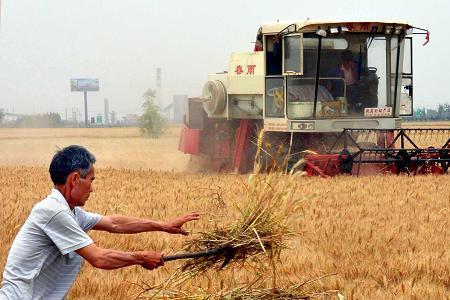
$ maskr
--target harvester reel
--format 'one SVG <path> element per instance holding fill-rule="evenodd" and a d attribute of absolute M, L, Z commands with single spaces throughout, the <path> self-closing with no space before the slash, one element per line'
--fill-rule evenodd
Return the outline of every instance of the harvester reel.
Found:
<path fill-rule="evenodd" d="M 221 114 L 224 110 L 226 106 L 226 91 L 224 85 L 220 81 L 216 80 L 211 80 L 206 82 L 203 88 L 202 95 L 203 107 L 206 113 L 210 116 Z"/>
<path fill-rule="evenodd" d="M 339 169 L 339 174 L 350 173 L 353 165 L 357 166 L 357 176 L 362 168 L 364 174 L 368 171 L 375 170 L 385 173 L 386 171 L 397 174 L 404 173 L 409 175 L 422 174 L 444 174 L 448 173 L 450 162 L 450 128 L 417 128 L 409 129 L 405 128 L 391 129 L 346 129 L 340 134 L 327 154 L 332 155 L 336 155 L 335 148 L 344 143 L 344 149 L 337 158 L 337 165 Z M 420 140 L 425 134 L 431 136 L 425 143 L 432 143 L 432 146 L 424 147 L 419 144 Z M 325 175 L 329 175 L 326 169 L 322 167 L 322 170 Z M 414 141 L 413 137 L 419 136 L 419 140 Z M 314 157 L 316 161 L 321 158 Z M 327 155 L 323 155 L 323 158 L 327 158 Z"/>

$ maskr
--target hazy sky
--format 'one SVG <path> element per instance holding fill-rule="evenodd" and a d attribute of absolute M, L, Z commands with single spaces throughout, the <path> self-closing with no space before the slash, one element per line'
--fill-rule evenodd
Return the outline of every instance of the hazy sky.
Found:
<path fill-rule="evenodd" d="M 70 92 L 69 78 L 100 78 L 100 91 L 88 93 L 90 115 L 103 112 L 103 98 L 109 98 L 110 108 L 120 115 L 141 112 L 142 93 L 148 88 L 156 88 L 156 68 L 162 68 L 163 94 L 168 104 L 175 94 L 199 95 L 208 73 L 226 70 L 231 51 L 251 51 L 257 30 L 262 23 L 280 20 L 359 20 L 382 19 L 407 21 L 413 25 L 431 30 L 431 42 L 422 48 L 423 36 L 415 36 L 414 68 L 415 100 L 416 106 L 434 107 L 439 103 L 450 102 L 450 96 L 448 91 L 450 68 L 450 47 L 448 42 L 450 1 L 383 1 L 341 1 L 333 0 L 311 1 L 247 1 L 220 1 L 128 0 L 2 0 L 0 43 L 0 107 L 18 113 L 37 113 L 57 111 L 65 118 L 65 109 L 83 108 L 83 94 Z"/>

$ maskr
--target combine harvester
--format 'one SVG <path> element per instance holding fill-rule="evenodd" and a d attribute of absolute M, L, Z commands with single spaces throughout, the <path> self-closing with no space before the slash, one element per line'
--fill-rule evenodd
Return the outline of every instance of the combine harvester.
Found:
<path fill-rule="evenodd" d="M 429 31 L 400 22 L 279 22 L 262 25 L 258 31 L 253 52 L 235 53 L 231 55 L 228 71 L 209 75 L 200 98 L 189 98 L 189 107 L 179 145 L 179 150 L 189 154 L 207 156 L 214 171 L 250 172 L 255 158 L 264 169 L 295 168 L 301 160 L 302 169 L 310 175 L 330 176 L 338 174 L 390 173 L 425 174 L 447 174 L 450 161 L 450 128 L 421 128 L 407 129 L 401 127 L 401 116 L 411 116 L 413 112 L 413 81 L 412 36 L 416 34 L 425 35 L 425 45 L 429 40 Z"/>

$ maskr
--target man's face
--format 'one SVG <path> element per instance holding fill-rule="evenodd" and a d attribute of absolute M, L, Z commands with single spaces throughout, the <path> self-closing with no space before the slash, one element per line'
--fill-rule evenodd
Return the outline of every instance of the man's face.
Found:
<path fill-rule="evenodd" d="M 93 192 L 93 181 L 95 178 L 95 169 L 93 165 L 85 178 L 81 177 L 78 171 L 75 171 L 78 173 L 75 179 L 74 178 L 74 183 L 71 192 L 71 197 L 73 201 L 74 206 L 84 206 L 86 201 L 89 197 L 91 192 Z"/>

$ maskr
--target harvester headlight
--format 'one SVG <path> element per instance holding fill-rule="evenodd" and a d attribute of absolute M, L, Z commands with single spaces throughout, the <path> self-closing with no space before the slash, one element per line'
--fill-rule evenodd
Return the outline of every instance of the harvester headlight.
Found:
<path fill-rule="evenodd" d="M 385 26 L 385 34 L 389 35 L 390 34 L 391 34 L 393 30 L 393 26 Z"/>
<path fill-rule="evenodd" d="M 327 34 L 326 30 L 322 29 L 318 29 L 316 32 L 316 34 L 322 37 L 326 37 L 327 35 Z"/>
<path fill-rule="evenodd" d="M 395 32 L 393 33 L 398 34 L 402 33 L 403 29 L 403 27 L 401 26 L 395 26 Z"/>
<path fill-rule="evenodd" d="M 330 28 L 330 33 L 334 34 L 339 32 L 338 28 Z"/>
<path fill-rule="evenodd" d="M 396 26 L 395 29 L 395 34 L 397 34 L 397 35 L 402 33 L 403 29 L 403 27 L 401 26 Z"/>
<path fill-rule="evenodd" d="M 348 32 L 349 30 L 347 26 L 340 26 L 341 33 L 342 32 Z"/>
<path fill-rule="evenodd" d="M 406 35 L 408 35 L 408 36 L 413 34 L 413 28 L 409 28 L 405 30 Z"/>

